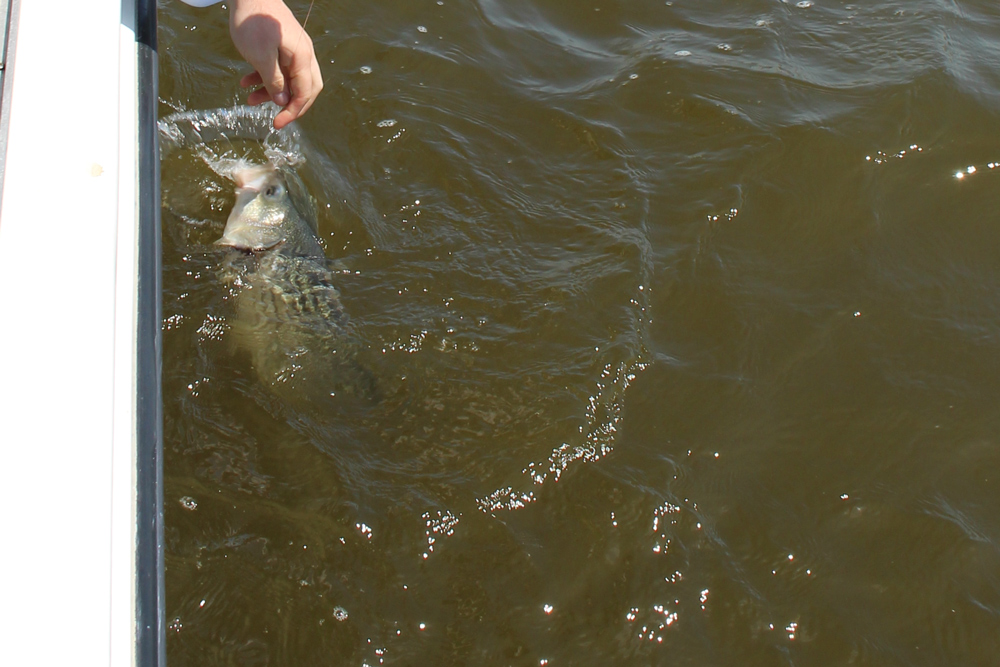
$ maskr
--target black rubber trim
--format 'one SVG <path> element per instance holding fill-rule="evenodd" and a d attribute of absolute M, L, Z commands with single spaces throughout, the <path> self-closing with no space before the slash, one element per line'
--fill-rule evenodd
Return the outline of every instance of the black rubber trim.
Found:
<path fill-rule="evenodd" d="M 161 377 L 162 361 L 162 338 L 159 138 L 157 124 L 158 94 L 158 62 L 156 50 L 156 0 L 134 0 L 136 4 L 137 76 L 137 169 L 138 258 L 136 360 L 136 664 L 140 667 L 166 667 L 163 534 L 163 439 Z"/>
<path fill-rule="evenodd" d="M 157 37 L 157 8 L 155 0 L 136 0 L 136 41 L 148 47 L 153 51 L 156 52 L 158 48 Z"/>

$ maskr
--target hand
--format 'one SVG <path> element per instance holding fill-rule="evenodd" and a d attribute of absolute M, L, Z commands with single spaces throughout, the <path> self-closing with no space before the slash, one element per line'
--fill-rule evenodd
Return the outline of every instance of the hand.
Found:
<path fill-rule="evenodd" d="M 282 0 L 232 0 L 230 18 L 230 31 L 234 45 L 255 71 L 243 77 L 239 83 L 243 88 L 258 87 L 248 95 L 247 103 L 256 106 L 271 99 L 282 108 L 274 120 L 274 127 L 279 129 L 303 115 L 311 106 L 323 87 L 322 77 L 311 39 Z"/>

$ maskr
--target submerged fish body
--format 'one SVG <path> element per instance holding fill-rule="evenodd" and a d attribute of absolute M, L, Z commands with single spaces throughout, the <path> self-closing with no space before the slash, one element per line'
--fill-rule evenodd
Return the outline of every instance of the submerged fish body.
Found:
<path fill-rule="evenodd" d="M 347 338 L 349 323 L 325 255 L 316 235 L 315 207 L 295 173 L 268 167 L 255 167 L 236 173 L 236 201 L 218 245 L 233 249 L 224 260 L 222 275 L 229 288 L 236 309 L 230 325 L 230 336 L 236 348 L 247 353 L 260 380 L 282 395 L 315 399 L 348 395 L 373 396 L 371 374 L 357 364 Z"/>

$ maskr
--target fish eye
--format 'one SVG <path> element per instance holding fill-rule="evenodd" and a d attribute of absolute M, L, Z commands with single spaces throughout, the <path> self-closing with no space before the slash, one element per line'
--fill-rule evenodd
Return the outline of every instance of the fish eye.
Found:
<path fill-rule="evenodd" d="M 277 184 L 273 184 L 266 189 L 264 193 L 265 197 L 272 198 L 278 196 L 282 193 L 282 189 L 281 185 Z"/>

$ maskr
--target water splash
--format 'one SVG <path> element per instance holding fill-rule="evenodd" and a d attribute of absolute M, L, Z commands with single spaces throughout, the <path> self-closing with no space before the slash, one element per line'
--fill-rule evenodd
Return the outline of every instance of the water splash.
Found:
<path fill-rule="evenodd" d="M 167 158 L 179 150 L 192 150 L 220 175 L 227 177 L 250 161 L 254 146 L 259 145 L 267 159 L 277 166 L 293 168 L 299 166 L 305 161 L 302 134 L 294 123 L 279 130 L 273 128 L 273 121 L 279 109 L 271 103 L 259 106 L 241 106 L 208 110 L 184 111 L 169 115 L 158 122 L 160 138 L 161 158 Z"/>

